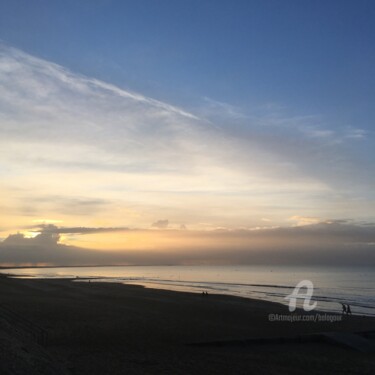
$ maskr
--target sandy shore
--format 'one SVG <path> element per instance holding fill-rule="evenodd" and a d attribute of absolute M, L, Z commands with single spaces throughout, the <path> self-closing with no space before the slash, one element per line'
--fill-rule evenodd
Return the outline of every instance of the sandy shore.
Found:
<path fill-rule="evenodd" d="M 217 295 L 202 296 L 197 294 L 148 289 L 137 286 L 106 283 L 95 283 L 73 282 L 69 280 L 35 280 L 13 279 L 0 276 L 0 374 L 246 374 L 373 374 L 375 369 L 375 353 L 362 353 L 326 343 L 313 342 L 295 343 L 272 343 L 255 345 L 191 346 L 190 343 L 273 337 L 292 337 L 326 331 L 340 331 L 351 332 L 375 330 L 375 318 L 349 317 L 340 322 L 269 322 L 269 314 L 289 314 L 287 307 L 275 303 Z M 41 339 L 41 331 L 46 333 L 45 339 Z"/>

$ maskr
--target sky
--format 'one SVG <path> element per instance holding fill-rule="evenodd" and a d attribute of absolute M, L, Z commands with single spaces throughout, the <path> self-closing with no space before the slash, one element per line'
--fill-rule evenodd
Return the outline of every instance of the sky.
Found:
<path fill-rule="evenodd" d="M 156 1 L 3 1 L 0 6 L 0 264 L 164 263 L 341 262 L 375 263 L 375 144 L 374 140 L 375 58 L 375 4 L 371 1 Z"/>

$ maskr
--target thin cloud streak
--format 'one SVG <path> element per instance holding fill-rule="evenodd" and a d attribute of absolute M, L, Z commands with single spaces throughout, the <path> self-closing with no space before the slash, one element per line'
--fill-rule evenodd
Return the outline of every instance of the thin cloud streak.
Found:
<path fill-rule="evenodd" d="M 120 232 L 129 231 L 130 229 L 126 227 L 119 227 L 115 228 L 107 227 L 93 227 L 95 228 L 89 227 L 58 227 L 52 224 L 44 224 L 30 227 L 33 232 L 37 233 L 62 234 L 86 234 Z"/>

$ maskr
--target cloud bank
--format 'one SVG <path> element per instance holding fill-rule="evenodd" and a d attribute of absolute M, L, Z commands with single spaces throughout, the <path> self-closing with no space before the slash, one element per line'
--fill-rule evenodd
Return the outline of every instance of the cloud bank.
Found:
<path fill-rule="evenodd" d="M 257 230 L 227 230 L 205 231 L 175 230 L 158 231 L 136 229 L 141 235 L 146 236 L 150 234 L 173 239 L 172 246 L 164 241 L 164 246 L 157 249 L 146 248 L 134 250 L 124 249 L 120 251 L 97 251 L 59 244 L 60 233 L 78 233 L 87 235 L 105 231 L 124 230 L 120 228 L 60 228 L 53 226 L 42 227 L 40 234 L 33 238 L 26 238 L 20 234 L 9 235 L 0 245 L 0 265 L 95 265 L 136 264 L 255 264 L 278 265 L 321 265 L 344 266 L 375 266 L 375 226 L 371 224 L 361 226 L 348 223 L 330 222 L 294 227 Z"/>

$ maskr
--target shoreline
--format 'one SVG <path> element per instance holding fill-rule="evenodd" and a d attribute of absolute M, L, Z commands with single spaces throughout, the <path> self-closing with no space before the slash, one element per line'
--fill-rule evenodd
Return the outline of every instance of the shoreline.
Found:
<path fill-rule="evenodd" d="M 210 288 L 209 284 L 220 285 L 255 287 L 260 287 L 280 289 L 294 289 L 293 286 L 267 284 L 249 283 L 217 282 L 200 281 L 168 280 L 149 279 L 149 280 L 111 276 L 73 276 L 69 275 L 65 277 L 59 276 L 43 277 L 30 274 L 20 275 L 19 274 L 5 273 L 0 270 L 0 276 L 8 276 L 16 279 L 33 280 L 60 280 L 85 281 L 92 280 L 95 282 L 115 283 L 125 285 L 133 285 L 144 286 L 145 288 L 186 293 L 200 294 L 204 291 L 208 291 L 214 295 L 232 296 L 235 297 L 276 303 L 285 307 L 288 305 L 268 298 L 256 298 L 256 296 L 248 296 L 238 293 L 225 292 Z M 320 310 L 313 309 L 315 312 L 325 314 L 334 314 L 341 315 L 340 302 L 333 298 L 332 300 L 325 298 L 324 300 L 320 299 L 315 299 L 320 303 L 333 303 L 338 305 L 337 309 L 324 308 Z M 352 314 L 356 316 L 371 317 L 375 318 L 375 313 L 359 312 L 354 311 Z M 353 303 L 351 307 L 368 308 L 368 306 L 357 305 Z M 187 285 L 178 285 L 181 283 L 197 284 L 197 286 Z M 63 267 L 35 267 L 38 268 L 65 268 Z M 16 268 L 10 268 L 10 270 Z"/>

